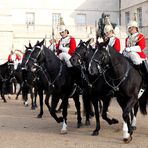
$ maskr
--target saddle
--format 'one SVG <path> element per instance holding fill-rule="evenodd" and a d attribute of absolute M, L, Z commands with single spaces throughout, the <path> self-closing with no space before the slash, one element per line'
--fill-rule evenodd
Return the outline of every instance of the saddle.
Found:
<path fill-rule="evenodd" d="M 147 86 L 148 82 L 148 61 L 146 60 L 145 60 L 141 63 L 143 64 L 138 65 L 134 65 L 135 69 L 139 72 L 142 77 L 143 81 L 140 89 L 138 94 L 138 98 L 140 98 L 144 92 Z"/>
<path fill-rule="evenodd" d="M 143 76 L 144 74 L 145 76 L 148 75 L 148 61 L 146 60 L 145 60 L 141 63 L 143 64 L 138 65 L 134 65 L 135 69 Z"/>

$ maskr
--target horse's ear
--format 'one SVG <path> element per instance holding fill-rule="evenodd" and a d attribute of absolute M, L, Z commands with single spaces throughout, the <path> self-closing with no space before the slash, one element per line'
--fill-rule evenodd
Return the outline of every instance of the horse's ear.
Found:
<path fill-rule="evenodd" d="M 83 42 L 80 38 L 80 43 L 82 43 Z"/>
<path fill-rule="evenodd" d="M 43 39 L 40 43 L 40 45 L 43 45 L 45 41 L 45 39 Z"/>
<path fill-rule="evenodd" d="M 86 45 L 89 45 L 91 43 L 91 39 L 93 38 L 89 39 L 86 41 Z"/>
<path fill-rule="evenodd" d="M 27 50 L 29 48 L 25 45 L 24 45 Z"/>
<path fill-rule="evenodd" d="M 38 45 L 39 44 L 39 40 L 38 39 L 35 45 Z"/>
<path fill-rule="evenodd" d="M 29 48 L 32 49 L 32 46 L 30 42 L 29 44 Z"/>

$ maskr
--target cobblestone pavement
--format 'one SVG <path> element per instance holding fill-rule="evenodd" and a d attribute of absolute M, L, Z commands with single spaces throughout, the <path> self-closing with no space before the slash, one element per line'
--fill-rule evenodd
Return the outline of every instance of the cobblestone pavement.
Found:
<path fill-rule="evenodd" d="M 68 134 L 64 135 L 60 135 L 61 124 L 56 123 L 54 119 L 50 115 L 47 110 L 46 106 L 44 104 L 44 114 L 42 119 L 35 118 L 39 112 L 39 108 L 35 110 L 30 110 L 30 106 L 24 107 L 21 99 L 15 101 L 14 96 L 10 99 L 7 99 L 7 103 L 3 103 L 0 99 L 0 148 L 148 148 L 148 116 L 144 116 L 138 113 L 137 122 L 137 128 L 134 133 L 132 142 L 129 144 L 124 144 L 122 140 L 122 125 L 121 110 L 116 101 L 112 101 L 111 105 L 109 109 L 110 113 L 119 120 L 119 124 L 110 126 L 106 122 L 101 119 L 101 128 L 99 136 L 91 136 L 91 133 L 95 127 L 95 120 L 93 117 L 91 120 L 91 126 L 88 127 L 84 126 L 79 129 L 76 128 L 76 121 L 75 108 L 73 104 L 73 100 L 70 98 L 70 107 L 68 110 Z M 85 119 L 83 116 L 83 123 Z"/>

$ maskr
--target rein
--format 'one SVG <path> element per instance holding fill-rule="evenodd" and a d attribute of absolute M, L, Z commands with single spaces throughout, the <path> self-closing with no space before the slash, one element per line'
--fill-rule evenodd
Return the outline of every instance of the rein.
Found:
<path fill-rule="evenodd" d="M 89 79 L 86 75 L 84 71 L 86 69 L 85 66 L 81 65 L 80 64 L 81 68 L 81 72 L 82 76 L 81 74 L 82 77 L 86 82 L 89 87 L 92 88 L 93 86 L 100 77 L 99 75 L 91 84 L 89 80 Z"/>
<path fill-rule="evenodd" d="M 49 80 L 47 76 L 47 69 L 45 68 L 46 69 L 42 69 L 44 68 L 36 63 L 35 66 L 38 67 L 45 77 L 48 83 L 49 88 L 50 86 L 54 87 L 55 80 L 56 82 L 57 80 L 61 75 L 62 71 L 63 64 L 62 66 L 61 60 L 60 62 L 60 69 L 54 80 L 51 82 Z M 41 53 L 41 52 L 40 51 L 40 53 Z M 38 55 L 39 57 L 39 54 Z"/>
<path fill-rule="evenodd" d="M 75 55 L 79 57 L 78 64 L 79 62 L 81 69 L 80 67 L 82 79 L 83 78 L 86 82 L 89 87 L 92 88 L 92 87 L 99 78 L 100 76 L 97 77 L 92 83 L 90 82 L 88 77 L 86 73 L 85 74 L 86 69 L 85 65 L 83 61 L 80 61 L 83 59 L 79 53 L 77 52 L 75 52 Z M 86 44 L 85 43 L 86 48 L 88 48 Z"/>
<path fill-rule="evenodd" d="M 123 75 L 116 79 L 114 79 L 110 77 L 112 83 L 109 82 L 106 77 L 106 73 L 109 68 L 110 68 L 109 65 L 106 65 L 106 67 L 104 67 L 108 69 L 105 69 L 101 67 L 101 63 L 103 63 L 98 61 L 99 60 L 93 59 L 95 54 L 98 50 L 97 48 L 97 50 L 92 57 L 91 60 L 92 61 L 96 62 L 98 66 L 96 67 L 100 67 L 98 69 L 101 74 L 102 74 L 105 81 L 107 85 L 113 89 L 115 91 L 119 91 L 119 88 L 122 83 L 127 77 L 130 70 L 129 62 L 126 69 L 126 71 Z M 120 63 L 117 63 L 112 66 L 113 68 L 119 64 Z M 115 81 L 116 81 L 119 80 L 118 84 L 116 85 L 115 86 Z M 105 55 L 104 55 L 102 60 L 106 59 L 105 58 Z M 111 56 L 108 50 L 109 56 L 110 57 Z M 91 61 L 90 64 L 89 66 L 91 66 Z"/>
<path fill-rule="evenodd" d="M 113 79 L 111 78 L 112 83 L 109 83 L 109 81 L 107 81 L 105 74 L 107 70 L 102 73 L 103 75 L 103 77 L 108 86 L 110 87 L 115 91 L 119 91 L 119 87 L 122 83 L 127 77 L 130 70 L 129 64 L 128 63 L 127 69 L 125 73 L 125 75 L 124 73 L 122 77 L 121 75 L 121 77 L 117 79 Z M 115 80 L 118 81 L 116 80 L 120 80 L 118 84 L 116 85 L 114 84 Z"/>

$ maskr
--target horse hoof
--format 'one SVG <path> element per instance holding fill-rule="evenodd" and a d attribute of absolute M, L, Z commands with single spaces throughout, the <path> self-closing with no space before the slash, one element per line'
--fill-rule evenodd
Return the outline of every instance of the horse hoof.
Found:
<path fill-rule="evenodd" d="M 91 112 L 89 116 L 90 119 L 94 117 L 95 113 L 94 115 L 94 112 Z"/>
<path fill-rule="evenodd" d="M 90 135 L 95 136 L 99 135 L 99 132 L 97 131 L 92 131 L 94 132 Z"/>
<path fill-rule="evenodd" d="M 125 138 L 123 139 L 124 143 L 130 143 L 132 140 L 132 136 L 128 137 L 130 138 Z"/>
<path fill-rule="evenodd" d="M 132 130 L 136 130 L 136 126 L 132 126 Z"/>
<path fill-rule="evenodd" d="M 27 107 L 28 107 L 28 102 L 24 102 L 24 106 Z"/>
<path fill-rule="evenodd" d="M 61 133 L 62 134 L 67 134 L 67 130 L 63 130 L 62 128 Z"/>
<path fill-rule="evenodd" d="M 37 118 L 42 118 L 42 115 L 40 114 L 38 114 Z"/>
<path fill-rule="evenodd" d="M 57 121 L 59 123 L 63 122 L 63 117 L 59 117 Z"/>
<path fill-rule="evenodd" d="M 87 121 L 86 119 L 85 124 L 86 126 L 90 126 L 90 121 Z"/>
<path fill-rule="evenodd" d="M 35 110 L 35 106 L 34 108 L 32 105 L 31 110 Z"/>
<path fill-rule="evenodd" d="M 82 123 L 77 123 L 77 128 L 80 128 L 82 125 Z"/>

